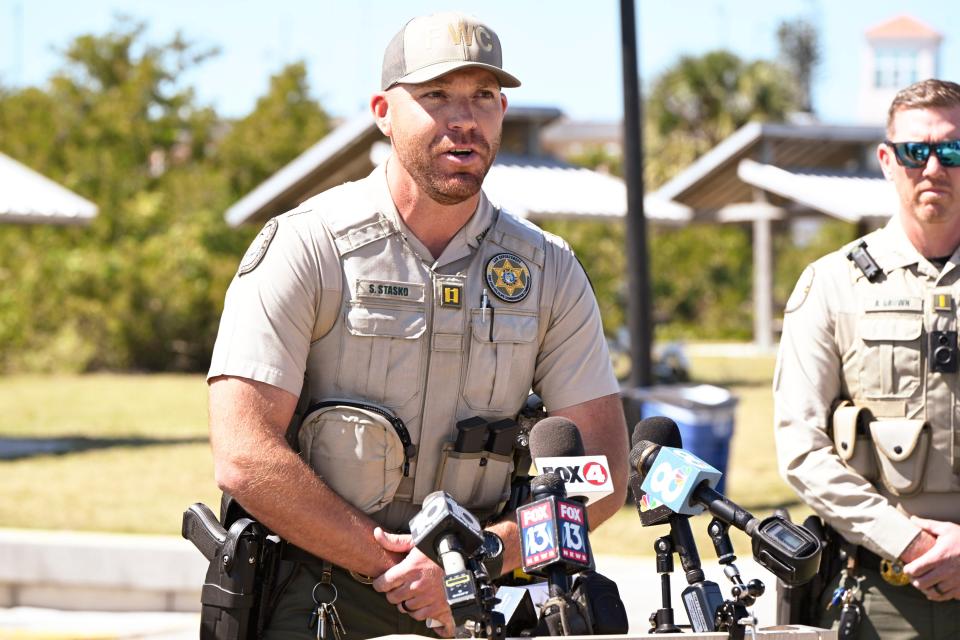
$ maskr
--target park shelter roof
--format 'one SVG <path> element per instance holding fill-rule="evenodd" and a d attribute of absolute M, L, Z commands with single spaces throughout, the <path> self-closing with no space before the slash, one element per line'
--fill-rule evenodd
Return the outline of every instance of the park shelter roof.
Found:
<path fill-rule="evenodd" d="M 98 209 L 96 205 L 46 177 L 0 152 L 0 223 L 86 224 L 97 215 Z"/>
<path fill-rule="evenodd" d="M 775 223 L 797 217 L 827 216 L 869 227 L 879 226 L 895 213 L 899 201 L 891 185 L 884 180 L 876 159 L 876 147 L 884 138 L 884 127 L 828 125 L 808 121 L 782 124 L 750 123 L 742 127 L 678 174 L 649 197 L 688 207 L 694 221 L 709 223 L 751 223 L 753 244 L 754 340 L 761 349 L 772 349 L 774 344 L 773 277 L 774 266 L 773 234 Z"/>
<path fill-rule="evenodd" d="M 551 156 L 539 152 L 536 137 L 541 126 L 559 118 L 560 112 L 553 108 L 510 107 L 504 122 L 504 144 L 484 183 L 484 189 L 491 201 L 522 217 L 533 219 L 568 217 L 591 217 L 599 219 L 624 216 L 626 211 L 626 189 L 621 179 L 598 172 L 573 166 Z M 230 226 L 261 222 L 294 207 L 311 196 L 344 182 L 361 178 L 385 159 L 389 150 L 370 113 L 363 113 L 338 127 L 230 207 L 224 215 Z M 682 223 L 690 220 L 690 213 L 682 205 L 650 199 L 647 205 L 649 219 L 667 223 Z M 522 151 L 512 153 L 511 147 Z"/>
<path fill-rule="evenodd" d="M 738 177 L 746 183 L 795 203 L 795 208 L 808 208 L 850 222 L 858 222 L 865 219 L 885 219 L 895 214 L 898 200 L 894 185 L 877 174 L 862 174 L 813 169 L 785 169 L 772 165 L 759 163 L 749 159 L 742 159 L 738 166 Z"/>
<path fill-rule="evenodd" d="M 745 125 L 689 166 L 650 196 L 688 207 L 695 221 L 716 222 L 742 220 L 735 212 L 746 203 L 756 202 L 759 189 L 770 203 L 781 208 L 788 215 L 822 214 L 848 221 L 875 221 L 888 218 L 894 213 L 897 201 L 885 181 L 875 159 L 875 147 L 885 137 L 882 126 L 853 126 L 812 123 L 775 124 L 754 122 Z"/>

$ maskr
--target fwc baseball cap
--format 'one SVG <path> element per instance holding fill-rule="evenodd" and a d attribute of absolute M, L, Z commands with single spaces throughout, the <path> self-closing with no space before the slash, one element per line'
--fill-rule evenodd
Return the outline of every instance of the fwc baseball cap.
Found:
<path fill-rule="evenodd" d="M 498 36 L 492 29 L 475 18 L 461 13 L 447 12 L 413 18 L 394 36 L 385 51 L 382 70 L 381 88 L 385 90 L 398 83 L 418 84 L 438 77 L 459 68 L 474 67 L 486 69 L 496 76 L 502 87 L 520 87 L 520 80 L 502 69 L 502 50 Z"/>

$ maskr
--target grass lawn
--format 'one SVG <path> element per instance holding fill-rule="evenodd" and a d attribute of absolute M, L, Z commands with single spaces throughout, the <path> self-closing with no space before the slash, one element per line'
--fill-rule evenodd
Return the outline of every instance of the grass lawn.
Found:
<path fill-rule="evenodd" d="M 41 455 L 0 462 L 0 527 L 175 534 L 179 535 L 182 511 L 192 502 L 204 501 L 216 509 L 220 496 L 214 484 L 206 423 L 206 386 L 202 375 L 92 375 L 84 376 L 6 376 L 0 384 L 0 437 L 43 438 L 84 437 L 84 451 L 60 455 Z"/>
<path fill-rule="evenodd" d="M 0 527 L 62 529 L 179 535 L 182 511 L 193 502 L 204 501 L 216 511 L 220 494 L 214 486 L 206 423 L 206 386 L 201 375 L 92 375 L 84 376 L 6 376 L 0 384 L 0 438 L 85 438 L 82 451 L 59 455 L 39 455 L 0 462 Z M 780 480 L 775 468 L 770 387 L 773 358 L 729 359 L 700 357 L 691 362 L 694 380 L 728 386 L 739 398 L 727 480 L 727 495 L 759 516 L 779 506 L 788 506 L 796 521 L 809 511 L 800 508 L 792 491 Z M 596 552 L 651 555 L 654 539 L 667 533 L 666 527 L 641 528 L 634 506 L 627 506 L 590 536 Z M 705 531 L 708 517 L 700 516 L 691 521 L 702 556 L 713 557 Z M 744 533 L 731 533 L 738 555 L 749 554 L 749 541 Z"/>

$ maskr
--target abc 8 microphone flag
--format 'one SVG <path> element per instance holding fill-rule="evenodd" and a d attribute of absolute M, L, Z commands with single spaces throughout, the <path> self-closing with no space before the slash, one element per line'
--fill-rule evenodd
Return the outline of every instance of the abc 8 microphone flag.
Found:
<path fill-rule="evenodd" d="M 646 476 L 640 488 L 647 494 L 651 504 L 660 503 L 667 506 L 673 512 L 686 515 L 696 515 L 704 511 L 704 506 L 697 504 L 692 504 L 690 498 L 699 484 L 706 481 L 711 488 L 715 487 L 722 475 L 720 471 L 684 450 L 670 447 L 661 447 L 651 469 Z"/>

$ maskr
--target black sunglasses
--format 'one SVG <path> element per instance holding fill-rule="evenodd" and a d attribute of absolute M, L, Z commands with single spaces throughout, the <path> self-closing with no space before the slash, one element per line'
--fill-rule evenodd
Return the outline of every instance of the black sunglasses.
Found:
<path fill-rule="evenodd" d="M 884 144 L 892 148 L 898 163 L 902 166 L 914 169 L 925 167 L 932 151 L 935 153 L 942 167 L 960 167 L 960 140 L 943 141 L 935 143 L 919 142 L 892 142 L 884 139 Z"/>

